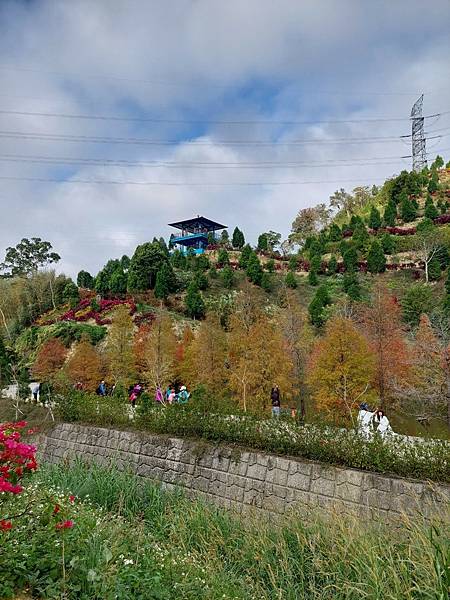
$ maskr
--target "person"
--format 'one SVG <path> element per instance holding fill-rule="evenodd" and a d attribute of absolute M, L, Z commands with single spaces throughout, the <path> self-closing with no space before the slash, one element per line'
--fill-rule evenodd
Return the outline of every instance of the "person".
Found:
<path fill-rule="evenodd" d="M 74 385 L 74 389 L 78 391 L 81 391 L 83 388 L 83 383 L 80 381 L 76 381 L 78 382 Z"/>
<path fill-rule="evenodd" d="M 169 397 L 171 393 L 171 387 L 170 384 L 167 388 L 166 392 L 165 393 L 165 397 L 167 403 L 169 401 Z"/>
<path fill-rule="evenodd" d="M 280 396 L 280 392 L 279 388 L 277 384 L 275 384 L 271 391 L 272 414 L 272 417 L 279 417 L 280 415 L 281 409 Z"/>
<path fill-rule="evenodd" d="M 382 409 L 377 409 L 373 420 L 376 427 L 376 430 L 381 436 L 383 438 L 393 433 L 393 431 L 391 427 L 388 419 Z"/>
<path fill-rule="evenodd" d="M 104 380 L 102 380 L 99 385 L 97 389 L 97 395 L 104 396 L 106 396 L 107 391 L 106 384 Z"/>
<path fill-rule="evenodd" d="M 180 387 L 180 390 L 177 396 L 177 402 L 183 404 L 187 403 L 189 399 L 190 395 L 187 389 L 184 385 Z"/>
<path fill-rule="evenodd" d="M 32 390 L 33 400 L 36 402 L 38 402 L 40 389 L 40 383 L 37 383 L 33 388 Z"/>
<path fill-rule="evenodd" d="M 168 402 L 169 404 L 173 404 L 175 402 L 176 398 L 175 389 L 173 388 L 171 388 L 170 391 L 168 398 Z"/>
<path fill-rule="evenodd" d="M 162 404 L 164 403 L 164 397 L 162 391 L 160 387 L 157 387 L 155 394 L 155 402 Z"/>
<path fill-rule="evenodd" d="M 357 426 L 358 430 L 364 437 L 368 438 L 373 432 L 372 426 L 372 422 L 375 412 L 371 411 L 367 403 L 364 402 L 360 404 L 357 420 Z"/>

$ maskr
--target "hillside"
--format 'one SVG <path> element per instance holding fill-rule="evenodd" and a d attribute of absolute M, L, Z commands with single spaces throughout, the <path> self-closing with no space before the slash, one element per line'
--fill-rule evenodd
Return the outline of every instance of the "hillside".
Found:
<path fill-rule="evenodd" d="M 444 424 L 450 420 L 450 392 L 446 392 L 449 335 L 450 277 L 448 271 L 450 256 L 449 169 L 434 168 L 421 174 L 403 173 L 364 195 L 364 202 L 355 200 L 361 189 L 346 195 L 347 203 L 322 225 L 325 205 L 301 210 L 294 221 L 290 241 L 280 245 L 279 233 L 261 233 L 256 249 L 245 243 L 244 234 L 236 227 L 231 240 L 227 234 L 211 240 L 204 254 L 183 253 L 158 239 L 138 247 L 132 257 L 110 260 L 95 277 L 81 270 L 76 283 L 49 270 L 0 279 L 0 303 L 3 341 L 0 347 L 0 382 L 19 382 L 24 391 L 30 378 L 44 382 L 48 394 L 77 385 L 92 393 L 102 378 L 124 390 L 135 381 L 143 381 L 151 398 L 156 387 L 188 385 L 191 390 L 205 389 L 214 402 L 234 403 L 236 409 L 267 414 L 272 384 L 279 383 L 286 410 L 295 407 L 306 420 L 324 419 L 350 423 L 361 398 L 388 410 L 395 428 L 403 432 L 449 434 Z M 342 360 L 336 353 L 336 343 L 343 343 L 348 354 Z M 348 380 L 342 388 L 340 369 Z"/>

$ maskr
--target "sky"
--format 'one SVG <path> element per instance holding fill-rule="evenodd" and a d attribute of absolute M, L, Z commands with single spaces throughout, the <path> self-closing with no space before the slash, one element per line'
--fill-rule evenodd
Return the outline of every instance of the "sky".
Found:
<path fill-rule="evenodd" d="M 425 119 L 428 155 L 433 159 L 438 152 L 450 160 L 449 0 L 385 0 L 127 0 L 0 0 L 0 262 L 5 249 L 27 236 L 48 239 L 62 258 L 57 269 L 73 277 L 82 268 L 95 274 L 108 259 L 133 254 L 136 245 L 171 233 L 167 224 L 200 214 L 228 225 L 231 232 L 237 224 L 253 244 L 261 231 L 276 230 L 286 238 L 298 210 L 326 201 L 337 188 L 377 184 L 411 165 L 410 130 L 409 114 L 413 103 L 424 92 L 423 115 L 437 115 Z"/>

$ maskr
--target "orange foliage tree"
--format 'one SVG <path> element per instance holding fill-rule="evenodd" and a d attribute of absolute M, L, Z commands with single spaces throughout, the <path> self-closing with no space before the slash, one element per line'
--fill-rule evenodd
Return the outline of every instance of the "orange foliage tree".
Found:
<path fill-rule="evenodd" d="M 226 335 L 220 324 L 219 319 L 216 315 L 210 314 L 205 321 L 201 323 L 192 342 L 186 348 L 184 355 L 183 367 L 181 373 L 184 380 L 191 386 L 202 384 L 212 393 L 219 396 L 224 392 L 227 379 L 227 372 L 226 368 L 227 358 L 227 342 Z"/>
<path fill-rule="evenodd" d="M 259 413 L 264 412 L 270 405 L 270 390 L 277 383 L 281 392 L 282 402 L 287 398 L 291 398 L 293 390 L 292 361 L 279 327 L 263 313 L 251 316 L 247 305 L 243 313 L 237 312 L 230 318 L 229 361 L 229 377 L 230 387 L 244 411 L 250 410 Z"/>
<path fill-rule="evenodd" d="M 312 395 L 318 408 L 323 409 L 333 415 L 336 421 L 343 417 L 353 422 L 353 413 L 361 401 L 374 397 L 371 387 L 375 372 L 375 363 L 373 354 L 366 339 L 357 329 L 350 319 L 343 317 L 335 316 L 327 322 L 324 338 L 319 339 L 315 344 L 309 361 L 308 383 L 312 390 Z"/>
<path fill-rule="evenodd" d="M 373 385 L 379 395 L 381 408 L 386 409 L 387 404 L 393 402 L 396 397 L 396 391 L 409 376 L 409 354 L 407 345 L 404 338 L 404 330 L 401 323 L 402 313 L 399 303 L 387 291 L 382 285 L 376 285 L 373 292 L 370 305 L 364 305 L 360 310 L 360 320 L 363 332 L 368 340 L 375 359 L 375 367 Z"/>
<path fill-rule="evenodd" d="M 57 338 L 49 338 L 41 347 L 38 353 L 32 368 L 32 376 L 40 381 L 49 382 L 54 382 L 57 375 L 64 364 L 67 354 L 67 350 L 60 340 Z"/>
<path fill-rule="evenodd" d="M 66 371 L 68 377 L 72 384 L 82 383 L 83 389 L 94 392 L 103 376 L 102 363 L 101 358 L 96 349 L 90 341 L 89 336 L 83 335 L 80 340 L 76 345 L 72 353 L 67 362 Z"/>

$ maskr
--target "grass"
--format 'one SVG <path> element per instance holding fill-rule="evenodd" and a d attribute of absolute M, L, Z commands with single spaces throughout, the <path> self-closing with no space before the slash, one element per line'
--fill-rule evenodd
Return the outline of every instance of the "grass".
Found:
<path fill-rule="evenodd" d="M 299 514 L 293 513 L 275 523 L 249 516 L 244 518 L 198 501 L 190 501 L 180 493 L 165 491 L 151 483 L 124 472 L 79 463 L 72 466 L 46 467 L 36 477 L 34 494 L 38 496 L 49 490 L 54 494 L 74 493 L 79 498 L 73 508 L 75 527 L 65 534 L 66 578 L 61 577 L 61 545 L 52 540 L 47 544 L 39 526 L 29 523 L 10 532 L 2 541 L 0 594 L 2 598 L 12 597 L 16 571 L 19 567 L 21 590 L 28 589 L 37 597 L 91 600 L 129 599 L 256 600 L 445 600 L 449 584 L 449 528 L 441 523 L 432 525 L 419 520 L 404 520 L 399 529 L 352 519 L 344 519 L 339 515 L 310 514 L 306 523 Z M 8 584 L 12 592 L 9 596 L 4 594 Z"/>

